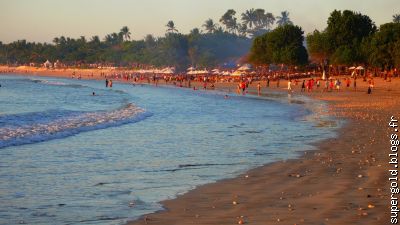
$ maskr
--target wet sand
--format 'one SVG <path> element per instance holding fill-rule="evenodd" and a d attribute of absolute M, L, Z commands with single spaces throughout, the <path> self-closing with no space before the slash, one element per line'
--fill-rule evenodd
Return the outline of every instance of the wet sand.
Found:
<path fill-rule="evenodd" d="M 322 92 L 320 88 L 312 93 L 300 93 L 300 85 L 296 86 L 292 95 L 305 95 L 328 102 L 329 114 L 348 121 L 344 127 L 340 129 L 338 137 L 314 143 L 318 150 L 304 152 L 301 158 L 273 163 L 249 171 L 239 177 L 201 186 L 175 199 L 162 201 L 166 210 L 144 216 L 136 221 L 129 222 L 128 225 L 145 224 L 242 224 L 305 224 L 309 225 L 334 224 L 390 224 L 390 197 L 388 176 L 390 147 L 388 123 L 391 116 L 400 117 L 400 106 L 399 77 L 387 82 L 380 78 L 375 78 L 375 87 L 371 95 L 367 95 L 367 83 L 359 79 L 357 93 L 351 88 L 342 87 L 342 92 Z M 281 88 L 277 88 L 273 82 L 268 89 L 262 82 L 262 94 L 272 91 L 286 92 L 286 82 L 281 82 Z M 217 83 L 215 89 L 235 91 L 235 83 Z M 256 94 L 254 83 L 248 92 Z"/>

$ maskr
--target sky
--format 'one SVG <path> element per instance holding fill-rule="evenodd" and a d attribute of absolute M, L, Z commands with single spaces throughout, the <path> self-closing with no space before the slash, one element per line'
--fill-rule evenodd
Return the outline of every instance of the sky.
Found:
<path fill-rule="evenodd" d="M 323 30 L 326 26 L 327 18 L 334 9 L 343 10 L 348 9 L 370 16 L 377 26 L 384 23 L 392 21 L 392 16 L 400 12 L 400 5 L 399 0 L 61 0 L 0 0 L 0 42 L 7 43 L 23 39 L 36 42 L 52 42 L 53 38 L 61 36 L 76 38 L 84 36 L 88 39 L 97 34 L 102 40 L 107 33 L 118 32 L 124 26 L 128 26 L 131 32 L 131 38 L 136 40 L 144 38 L 146 34 L 152 34 L 158 37 L 165 34 L 167 22 L 172 19 L 180 33 L 187 33 L 194 28 L 203 29 L 202 24 L 211 17 L 216 23 L 220 18 L 228 9 L 234 9 L 237 13 L 237 17 L 247 9 L 256 8 L 261 8 L 278 16 L 280 12 L 286 10 L 290 13 L 289 17 L 295 24 L 301 26 L 306 34 L 316 29 Z"/>

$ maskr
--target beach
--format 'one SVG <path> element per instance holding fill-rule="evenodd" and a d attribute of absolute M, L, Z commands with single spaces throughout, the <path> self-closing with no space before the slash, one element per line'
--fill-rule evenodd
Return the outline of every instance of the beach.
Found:
<path fill-rule="evenodd" d="M 293 95 L 305 95 L 328 103 L 328 114 L 345 121 L 345 125 L 340 129 L 336 138 L 325 140 L 314 144 L 317 150 L 301 152 L 301 158 L 272 163 L 249 171 L 235 178 L 201 186 L 177 198 L 161 202 L 166 210 L 144 216 L 127 224 L 321 224 L 388 224 L 390 220 L 390 194 L 388 177 L 390 145 L 388 124 L 392 115 L 399 118 L 400 99 L 399 80 L 395 78 L 388 82 L 380 78 L 375 78 L 375 87 L 371 94 L 367 94 L 367 83 L 359 79 L 357 92 L 351 87 L 343 87 L 340 92 L 322 92 L 320 88 L 311 93 L 301 93 L 299 85 L 295 86 Z M 77 74 L 82 74 L 82 79 L 103 79 L 97 70 L 51 70 L 32 70 L 28 68 L 21 68 L 14 73 L 22 73 L 70 78 L 73 71 Z M 281 81 L 281 87 L 277 88 L 273 81 L 270 88 L 265 88 L 265 83 L 261 83 L 263 95 L 271 91 L 286 92 L 286 81 Z M 225 91 L 234 91 L 237 83 L 215 83 L 215 89 Z M 249 94 L 257 94 L 255 82 L 249 88 Z M 1 67 L 2 72 L 10 69 Z M 197 86 L 201 88 L 201 84 L 193 83 Z"/>

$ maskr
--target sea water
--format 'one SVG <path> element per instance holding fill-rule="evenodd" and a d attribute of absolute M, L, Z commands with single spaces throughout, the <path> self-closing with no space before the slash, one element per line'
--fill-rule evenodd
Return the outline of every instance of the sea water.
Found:
<path fill-rule="evenodd" d="M 310 119 L 310 104 L 324 109 L 324 103 L 306 100 L 298 101 L 284 94 L 271 97 L 238 96 L 233 94 L 226 98 L 224 93 L 199 91 L 188 89 L 114 83 L 113 88 L 106 88 L 104 81 L 60 79 L 54 78 L 1 75 L 0 83 L 0 224 L 121 224 L 145 214 L 163 209 L 158 201 L 173 198 L 200 185 L 239 175 L 249 169 L 275 161 L 298 157 L 299 151 L 313 149 L 309 144 L 335 135 L 336 126 L 318 126 L 319 120 Z"/>

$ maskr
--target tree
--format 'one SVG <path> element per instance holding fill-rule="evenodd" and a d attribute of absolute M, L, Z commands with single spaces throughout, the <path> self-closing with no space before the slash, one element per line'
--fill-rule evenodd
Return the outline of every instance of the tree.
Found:
<path fill-rule="evenodd" d="M 277 16 L 277 22 L 278 26 L 283 26 L 287 24 L 293 24 L 290 19 L 289 16 L 289 12 L 285 11 L 282 11 L 280 16 Z"/>
<path fill-rule="evenodd" d="M 275 22 L 275 18 L 273 14 L 271 13 L 266 13 L 263 18 L 263 24 L 265 28 L 270 29 L 274 23 Z"/>
<path fill-rule="evenodd" d="M 307 35 L 306 39 L 307 41 L 307 45 L 308 51 L 312 59 L 316 60 L 317 61 L 323 61 L 329 58 L 330 54 L 330 45 L 328 37 L 326 32 L 321 32 L 317 30 L 316 30 L 312 33 Z"/>
<path fill-rule="evenodd" d="M 156 44 L 156 40 L 153 35 L 149 34 L 145 36 L 144 40 L 147 46 L 150 47 L 155 46 Z"/>
<path fill-rule="evenodd" d="M 252 45 L 250 52 L 249 59 L 251 62 L 257 65 L 264 65 L 272 63 L 272 59 L 270 55 L 268 54 L 267 53 L 268 49 L 267 44 L 267 36 L 265 35 L 261 36 L 259 36 L 254 39 Z"/>
<path fill-rule="evenodd" d="M 241 37 L 246 37 L 247 31 L 248 33 L 247 25 L 245 24 L 239 24 L 238 27 L 238 32 Z"/>
<path fill-rule="evenodd" d="M 400 23 L 400 14 L 397 14 L 393 15 L 393 22 L 396 23 Z"/>
<path fill-rule="evenodd" d="M 90 42 L 98 44 L 100 44 L 101 41 L 100 40 L 99 36 L 95 35 L 96 36 L 92 36 Z"/>
<path fill-rule="evenodd" d="M 220 22 L 224 25 L 225 25 L 227 31 L 232 32 L 230 33 L 235 33 L 236 29 L 237 31 L 238 26 L 237 22 L 237 18 L 235 17 L 236 11 L 232 9 L 230 9 L 220 18 Z"/>
<path fill-rule="evenodd" d="M 212 19 L 210 18 L 211 19 L 206 20 L 204 24 L 203 25 L 203 26 L 206 30 L 208 33 L 213 33 L 216 29 L 216 25 Z"/>
<path fill-rule="evenodd" d="M 243 24 L 245 24 L 251 29 L 254 27 L 257 20 L 257 17 L 254 9 L 252 8 L 253 9 L 247 10 L 241 14 L 241 18 L 243 22 Z"/>
<path fill-rule="evenodd" d="M 124 41 L 130 40 L 130 36 L 131 32 L 130 32 L 128 27 L 126 26 L 125 26 L 121 28 L 120 32 L 124 38 L 126 40 Z"/>
<path fill-rule="evenodd" d="M 362 52 L 361 44 L 363 40 L 376 32 L 376 26 L 368 16 L 348 10 L 340 11 L 334 10 L 328 19 L 328 26 L 326 29 L 328 40 L 330 44 L 329 53 L 334 63 L 339 64 L 351 65 L 357 63 L 361 63 L 366 61 L 365 56 Z"/>
<path fill-rule="evenodd" d="M 178 31 L 175 26 L 174 22 L 171 20 L 166 24 L 167 30 L 167 32 L 171 33 L 178 32 Z"/>
<path fill-rule="evenodd" d="M 303 35 L 304 33 L 300 27 L 288 24 L 287 25 L 279 27 L 272 31 L 261 36 L 256 38 L 253 42 L 252 48 L 250 52 L 250 60 L 257 64 L 271 64 L 269 63 L 281 64 L 281 63 L 292 66 L 299 65 L 305 65 L 308 61 L 308 55 L 306 50 L 303 45 L 304 37 Z"/>
<path fill-rule="evenodd" d="M 243 24 L 247 25 L 248 28 L 247 31 L 252 37 L 256 37 L 261 35 L 269 31 L 273 24 L 275 20 L 275 18 L 272 13 L 266 13 L 264 9 L 249 9 L 251 10 L 246 10 L 246 12 L 242 14 L 242 18 Z M 238 26 L 240 27 L 243 32 L 243 27 Z"/>
<path fill-rule="evenodd" d="M 57 46 L 60 42 L 60 38 L 56 37 L 53 39 L 53 44 L 54 42 Z"/>
<path fill-rule="evenodd" d="M 398 54 L 400 39 L 400 23 L 388 23 L 380 26 L 380 30 L 373 35 L 368 43 L 367 49 L 368 61 L 371 65 L 382 68 L 389 69 L 395 67 L 399 62 L 399 54 Z"/>
<path fill-rule="evenodd" d="M 105 40 L 106 44 L 113 46 L 122 43 L 123 39 L 123 37 L 122 33 L 118 33 L 118 34 L 114 32 L 115 33 L 108 34 L 105 36 Z"/>

